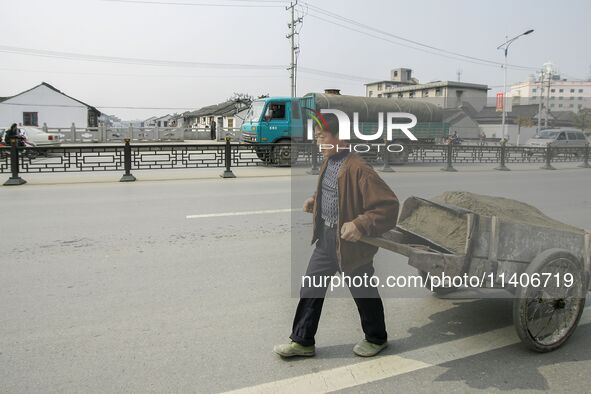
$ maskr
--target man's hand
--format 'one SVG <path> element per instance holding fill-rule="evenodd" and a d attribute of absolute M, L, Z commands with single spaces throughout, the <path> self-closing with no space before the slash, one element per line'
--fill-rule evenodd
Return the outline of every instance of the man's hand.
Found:
<path fill-rule="evenodd" d="M 346 222 L 348 223 L 344 223 L 341 229 L 341 238 L 347 241 L 356 242 L 360 240 L 362 236 L 362 234 L 358 229 L 356 225 L 352 222 Z"/>
<path fill-rule="evenodd" d="M 309 213 L 313 213 L 313 208 L 315 200 L 314 197 L 309 197 L 304 203 L 303 207 L 303 211 Z"/>

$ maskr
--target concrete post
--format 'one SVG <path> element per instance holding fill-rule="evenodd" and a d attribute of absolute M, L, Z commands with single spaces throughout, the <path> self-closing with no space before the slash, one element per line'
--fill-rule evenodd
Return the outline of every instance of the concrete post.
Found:
<path fill-rule="evenodd" d="M 72 142 L 76 142 L 76 127 L 74 122 L 73 121 L 70 129 L 72 137 Z"/>

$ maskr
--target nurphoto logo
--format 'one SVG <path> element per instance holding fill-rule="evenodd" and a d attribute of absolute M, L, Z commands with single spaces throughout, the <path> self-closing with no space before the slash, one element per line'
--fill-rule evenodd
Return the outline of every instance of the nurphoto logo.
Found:
<path fill-rule="evenodd" d="M 364 141 L 393 141 L 393 130 L 401 130 L 408 139 L 412 141 L 417 141 L 416 136 L 409 130 L 418 124 L 416 116 L 410 113 L 402 112 L 388 112 L 384 115 L 383 111 L 378 113 L 378 123 L 377 130 L 372 133 L 362 133 L 359 126 L 359 112 L 353 112 L 353 129 L 354 139 Z M 310 118 L 307 122 L 307 136 L 308 140 L 314 140 L 314 123 L 318 124 L 321 128 L 328 130 L 328 126 L 324 118 L 323 114 L 331 114 L 337 117 L 339 128 L 339 139 L 343 141 L 347 141 L 351 140 L 351 121 L 347 113 L 336 109 L 323 109 L 317 111 L 307 108 L 311 113 Z M 378 152 L 384 145 L 389 152 L 402 152 L 404 148 L 401 144 L 373 144 L 357 143 L 341 149 L 353 150 L 357 152 L 366 152 L 371 150 L 372 146 L 377 148 Z M 319 144 L 319 150 L 334 148 L 331 144 Z M 408 122 L 399 123 L 400 119 L 406 119 Z M 385 124 L 386 137 L 384 139 L 384 122 Z"/>

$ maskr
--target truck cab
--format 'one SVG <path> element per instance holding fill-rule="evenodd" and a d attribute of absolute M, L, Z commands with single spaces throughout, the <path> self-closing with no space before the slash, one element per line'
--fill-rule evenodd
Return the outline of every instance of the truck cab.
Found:
<path fill-rule="evenodd" d="M 303 125 L 302 116 L 299 99 L 290 97 L 272 97 L 254 100 L 241 128 L 242 134 L 242 141 L 248 143 L 270 144 L 279 143 L 289 143 L 294 139 L 302 136 L 303 132 Z"/>

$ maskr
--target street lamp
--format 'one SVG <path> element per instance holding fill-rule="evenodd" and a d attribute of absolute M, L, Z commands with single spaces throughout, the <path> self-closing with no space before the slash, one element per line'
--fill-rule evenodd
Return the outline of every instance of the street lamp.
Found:
<path fill-rule="evenodd" d="M 503 97 L 502 118 L 501 131 L 502 139 L 506 141 L 506 129 L 505 125 L 506 121 L 506 109 L 507 71 L 507 58 L 509 46 L 516 40 L 520 37 L 532 33 L 535 29 L 529 29 L 523 33 L 516 36 L 510 39 L 506 35 L 506 41 L 497 47 L 497 49 L 504 49 L 504 78 Z"/>

